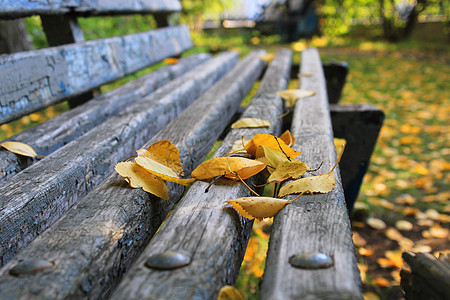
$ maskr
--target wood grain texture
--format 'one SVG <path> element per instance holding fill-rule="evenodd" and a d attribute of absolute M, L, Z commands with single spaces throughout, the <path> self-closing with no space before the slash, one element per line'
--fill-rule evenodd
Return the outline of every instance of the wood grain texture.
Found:
<path fill-rule="evenodd" d="M 46 156 L 50 154 L 76 138 L 82 135 L 107 119 L 123 111 L 128 107 L 141 100 L 149 94 L 165 84 L 191 70 L 201 63 L 207 60 L 211 56 L 207 54 L 197 54 L 182 59 L 176 64 L 163 67 L 149 74 L 132 81 L 110 92 L 103 94 L 84 104 L 69 111 L 63 113 L 54 118 L 22 132 L 8 139 L 25 143 L 31 146 L 36 150 L 38 154 Z M 0 151 L 0 182 L 16 174 L 37 161 L 36 159 L 16 155 L 2 148 Z"/>
<path fill-rule="evenodd" d="M 192 46 L 189 31 L 186 26 L 164 28 L 142 33 L 118 37 L 92 41 L 7 55 L 0 56 L 0 80 L 2 84 L 0 88 L 0 123 L 4 123 L 59 102 L 66 98 L 75 96 L 160 61 L 167 57 L 179 54 Z"/>
<path fill-rule="evenodd" d="M 117 284 L 123 273 L 128 270 L 134 260 L 147 244 L 151 237 L 156 231 L 173 205 L 179 198 L 183 190 L 180 186 L 172 185 L 169 201 L 163 201 L 139 189 L 130 189 L 124 179 L 114 173 L 107 178 L 101 185 L 86 196 L 82 201 L 26 248 L 10 263 L 0 271 L 0 294 L 10 299 L 27 299 L 34 297 L 53 299 L 88 297 L 96 299 L 105 297 Z M 143 147 L 147 147 L 159 140 L 170 139 L 180 150 L 185 172 L 189 174 L 192 169 L 202 161 L 239 106 L 241 101 L 261 72 L 265 64 L 258 58 L 258 53 L 254 53 L 241 62 L 222 79 L 163 129 L 151 138 Z M 39 257 L 56 263 L 54 270 L 27 277 L 16 277 L 8 275 L 9 268 L 25 257 Z"/>
<path fill-rule="evenodd" d="M 171 214 L 123 280 L 113 295 L 111 299 L 216 299 L 219 289 L 226 284 L 234 284 L 247 244 L 253 222 L 238 215 L 225 201 L 249 195 L 249 191 L 240 183 L 227 180 L 219 180 L 211 187 L 208 193 L 204 193 L 208 183 L 202 182 L 194 183 Z M 288 83 L 291 58 L 291 52 L 287 50 L 281 50 L 268 69 L 256 95 L 242 117 L 256 117 L 264 119 L 272 119 L 282 114 L 283 108 L 282 100 L 276 95 L 277 91 L 285 89 Z M 191 257 L 192 261 L 189 265 L 179 269 L 168 271 L 160 271 L 149 269 L 143 265 L 149 256 L 166 251 L 176 251 Z M 268 129 L 232 129 L 226 137 L 214 156 L 223 156 L 229 151 L 232 143 L 242 137 L 248 138 L 257 133 L 271 133 L 278 134 L 281 129 L 281 120 L 276 120 Z"/>
<path fill-rule="evenodd" d="M 2 265 L 8 261 L 22 248 L 45 230 L 90 190 L 100 183 L 112 170 L 115 163 L 131 155 L 153 135 L 159 131 L 225 74 L 238 61 L 235 53 L 228 52 L 220 55 L 164 86 L 116 116 L 97 126 L 89 132 L 75 140 L 13 177 L 0 187 L 0 260 Z"/>
<path fill-rule="evenodd" d="M 286 207 L 275 216 L 270 239 L 267 260 L 260 295 L 260 299 L 362 299 L 359 274 L 350 228 L 350 223 L 346 208 L 339 172 L 336 168 L 335 173 L 337 184 L 334 190 L 327 194 L 322 194 L 303 196 Z M 304 161 L 312 168 L 317 168 L 323 161 L 323 165 L 317 173 L 320 174 L 328 172 L 332 167 L 336 160 L 324 78 L 319 55 L 316 49 L 308 49 L 302 52 L 301 69 L 300 74 L 311 73 L 312 77 L 301 77 L 301 89 L 316 91 L 316 96 L 301 99 L 296 104 L 293 118 L 292 131 L 297 140 L 295 147 L 303 153 L 298 157 Z M 291 256 L 311 252 L 320 252 L 330 256 L 334 259 L 334 264 L 331 268 L 318 270 L 308 270 L 295 268 L 290 265 L 288 261 Z"/>
<path fill-rule="evenodd" d="M 0 9 L 0 18 L 10 18 L 25 17 L 33 15 L 41 15 L 64 14 L 69 13 L 83 15 L 102 15 L 138 13 L 139 14 L 161 12 L 174 12 L 181 11 L 181 4 L 176 0 L 148 0 L 144 1 L 140 0 L 49 0 L 45 1 L 25 0 L 3 0 Z"/>

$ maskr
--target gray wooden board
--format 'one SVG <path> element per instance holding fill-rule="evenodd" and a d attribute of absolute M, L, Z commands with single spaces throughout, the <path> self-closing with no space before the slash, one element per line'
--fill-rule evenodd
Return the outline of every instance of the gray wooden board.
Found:
<path fill-rule="evenodd" d="M 114 14 L 137 13 L 172 12 L 181 11 L 181 4 L 176 0 L 148 0 L 144 1 L 140 0 L 56 0 L 41 1 L 29 0 L 3 0 L 0 9 L 0 18 L 23 17 L 34 15 L 76 13 L 84 15 L 103 15 Z"/>
<path fill-rule="evenodd" d="M 131 189 L 119 175 L 113 173 L 100 185 L 90 193 L 57 222 L 20 253 L 0 271 L 0 295 L 9 299 L 28 299 L 34 297 L 54 299 L 87 297 L 94 298 L 104 298 L 117 284 L 119 279 L 147 244 L 150 238 L 156 231 L 173 205 L 179 198 L 183 190 L 182 186 L 172 184 L 169 201 L 163 201 L 144 192 L 140 189 Z M 259 59 L 259 53 L 252 53 L 222 79 L 163 129 L 151 138 L 143 147 L 147 147 L 159 140 L 169 139 L 180 149 L 184 170 L 188 174 L 202 161 L 239 106 L 240 103 L 262 71 L 265 63 Z M 45 271 L 34 276 L 22 276 L 16 277 L 8 275 L 9 269 L 23 258 L 43 259 L 54 262 L 55 266 L 52 270 Z"/>
<path fill-rule="evenodd" d="M 359 274 L 352 238 L 349 218 L 347 212 L 338 168 L 334 171 L 337 183 L 332 193 L 303 196 L 286 207 L 275 216 L 269 243 L 269 247 L 260 295 L 260 299 L 362 299 Z M 300 99 L 295 106 L 292 127 L 292 132 L 296 139 L 295 147 L 303 152 L 298 158 L 305 162 L 312 168 L 317 168 L 323 161 L 323 166 L 315 174 L 322 174 L 328 172 L 333 166 L 336 160 L 324 78 L 319 55 L 316 49 L 308 49 L 302 52 L 301 69 L 300 74 L 311 73 L 312 77 L 301 77 L 301 89 L 316 91 L 316 96 Z M 320 252 L 330 256 L 334 259 L 334 266 L 327 269 L 313 270 L 294 268 L 288 263 L 290 256 L 312 252 Z"/>
<path fill-rule="evenodd" d="M 236 64 L 238 58 L 235 53 L 228 52 L 220 55 L 164 86 L 118 115 L 114 116 L 85 134 L 13 177 L 0 187 L 0 260 L 2 265 L 8 261 L 22 248 L 47 228 L 90 190 L 101 182 L 112 170 L 115 163 L 131 155 L 153 135 L 163 128 L 166 124 L 180 113 Z"/>
<path fill-rule="evenodd" d="M 137 34 L 91 41 L 0 56 L 0 119 L 0 123 L 4 123 L 59 102 L 66 98 L 78 95 L 129 74 L 160 61 L 167 57 L 179 54 L 192 46 L 189 31 L 186 26 L 164 28 Z"/>
<path fill-rule="evenodd" d="M 218 292 L 223 285 L 234 284 L 244 255 L 253 222 L 239 216 L 235 210 L 223 201 L 251 195 L 249 190 L 239 182 L 234 182 L 230 180 L 219 180 L 205 193 L 208 182 L 195 182 L 178 204 L 132 268 L 124 278 L 111 299 L 216 299 Z M 281 50 L 266 72 L 257 93 L 241 117 L 255 117 L 268 120 L 274 119 L 283 113 L 283 102 L 275 92 L 285 89 L 289 81 L 289 76 L 292 52 L 288 50 Z M 149 256 L 166 251 L 175 251 L 189 256 L 192 260 L 189 265 L 179 269 L 168 271 L 159 271 L 148 268 L 143 265 Z M 272 126 L 268 128 L 244 129 L 232 129 L 226 137 L 214 156 L 222 156 L 230 151 L 232 143 L 243 138 L 250 138 L 257 133 L 268 133 L 279 134 L 281 129 L 281 119 L 272 122 Z"/>
<path fill-rule="evenodd" d="M 208 54 L 197 54 L 182 59 L 176 64 L 163 67 L 151 73 L 130 82 L 110 92 L 101 95 L 82 105 L 63 113 L 48 121 L 40 124 L 11 137 L 7 140 L 22 142 L 32 146 L 39 155 L 46 156 L 78 137 L 109 118 L 123 111 L 134 103 L 144 99 L 147 95 L 168 82 L 182 75 L 210 57 Z M 35 159 L 14 154 L 2 148 L 0 150 L 0 182 L 16 174 L 36 161 Z"/>

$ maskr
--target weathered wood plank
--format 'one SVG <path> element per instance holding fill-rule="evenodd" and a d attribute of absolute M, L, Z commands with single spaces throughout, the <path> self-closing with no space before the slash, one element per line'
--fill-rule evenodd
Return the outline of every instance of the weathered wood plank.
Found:
<path fill-rule="evenodd" d="M 326 298 L 349 299 L 362 299 L 356 258 L 351 236 L 350 223 L 345 204 L 339 170 L 334 170 L 337 184 L 332 193 L 303 196 L 286 207 L 275 216 L 270 239 L 267 260 L 260 295 L 260 299 L 315 299 Z M 330 119 L 328 107 L 325 82 L 318 52 L 314 49 L 308 49 L 302 52 L 301 73 L 311 73 L 312 77 L 302 77 L 301 84 L 302 89 L 316 91 L 316 96 L 302 99 L 296 103 L 293 119 L 292 132 L 297 140 L 295 147 L 303 153 L 298 157 L 304 161 L 312 168 L 317 168 L 323 161 L 323 165 L 318 173 L 324 173 L 331 169 L 336 160 Z M 332 257 L 335 265 L 327 269 L 313 270 L 295 268 L 288 263 L 290 256 L 314 252 L 320 252 Z"/>
<path fill-rule="evenodd" d="M 379 132 L 382 126 L 384 118 L 384 112 L 373 105 L 365 104 L 359 104 L 357 105 L 330 105 L 330 112 L 334 135 L 335 137 L 344 138 L 347 142 L 346 148 L 339 165 L 340 165 L 341 174 L 345 197 L 347 208 L 351 212 L 358 195 L 364 176 L 367 171 L 372 153 L 375 147 Z"/>
<path fill-rule="evenodd" d="M 68 13 L 86 15 L 101 15 L 124 14 L 130 14 L 137 13 L 139 14 L 161 12 L 174 12 L 181 11 L 181 5 L 178 0 L 149 0 L 145 1 L 139 0 L 54 0 L 41 1 L 26 0 L 3 0 L 0 9 L 0 18 L 25 17 L 33 15 L 41 15 L 64 14 Z"/>
<path fill-rule="evenodd" d="M 233 284 L 237 276 L 251 231 L 252 221 L 238 216 L 234 210 L 223 202 L 227 200 L 250 195 L 249 191 L 240 183 L 226 180 L 217 181 L 206 194 L 205 189 L 208 183 L 202 182 L 194 183 L 136 262 L 124 278 L 111 299 L 215 299 L 220 288 L 227 284 Z M 291 51 L 282 49 L 269 67 L 263 79 L 259 90 L 242 117 L 256 117 L 264 119 L 273 119 L 283 113 L 283 102 L 275 93 L 287 87 L 291 60 Z M 144 264 L 149 256 L 167 251 L 176 251 L 188 256 L 192 260 L 189 265 L 179 269 L 168 271 L 160 271 L 147 268 Z M 214 156 L 222 156 L 229 151 L 232 143 L 242 137 L 250 138 L 257 133 L 271 133 L 278 134 L 281 129 L 281 120 L 276 120 L 269 129 L 232 129 L 226 137 Z"/>
<path fill-rule="evenodd" d="M 403 260 L 410 266 L 410 272 L 406 269 L 402 268 L 401 273 L 401 286 L 407 300 L 428 299 L 434 300 L 443 299 L 448 299 L 450 292 L 450 263 L 447 256 L 446 258 L 443 254 L 439 259 L 435 257 L 430 253 L 416 253 L 409 251 L 407 251 L 402 254 Z"/>
<path fill-rule="evenodd" d="M 80 94 L 160 61 L 166 57 L 179 54 L 192 46 L 188 28 L 184 26 L 164 28 L 142 33 L 81 43 L 0 56 L 0 79 L 2 83 L 0 87 L 0 123 L 5 123 L 21 116 L 41 109 L 61 101 L 66 98 Z"/>
<path fill-rule="evenodd" d="M 222 54 L 164 86 L 121 113 L 99 125 L 86 134 L 73 141 L 10 179 L 7 184 L 0 185 L 0 260 L 2 264 L 6 263 L 22 248 L 53 223 L 73 205 L 106 177 L 113 168 L 115 163 L 130 155 L 152 136 L 164 127 L 168 122 L 179 114 L 218 80 L 237 62 L 237 55 L 231 52 Z"/>
<path fill-rule="evenodd" d="M 204 54 L 197 54 L 182 59 L 176 64 L 163 67 L 151 73 L 126 84 L 113 91 L 103 94 L 84 104 L 43 123 L 22 132 L 6 140 L 10 140 L 17 141 L 31 145 L 38 154 L 46 156 L 78 137 L 82 135 L 97 125 L 103 122 L 108 118 L 117 114 L 165 84 L 189 71 L 210 57 L 210 55 Z M 0 149 L 0 182 L 16 174 L 37 161 L 36 159 L 16 155 L 4 149 Z"/>
<path fill-rule="evenodd" d="M 183 188 L 173 186 L 169 201 L 163 201 L 144 192 L 140 189 L 131 189 L 120 176 L 114 173 L 107 178 L 100 186 L 90 193 L 76 206 L 26 248 L 18 254 L 16 258 L 0 271 L 0 293 L 9 299 L 27 299 L 34 297 L 52 299 L 87 297 L 94 298 L 104 298 L 116 285 L 124 271 L 128 270 L 132 262 L 147 244 L 150 238 L 156 231 L 172 206 L 180 198 Z M 252 53 L 222 79 L 150 140 L 144 147 L 148 146 L 159 140 L 168 139 L 179 147 L 185 171 L 188 175 L 192 169 L 201 162 L 239 106 L 241 101 L 261 72 L 265 64 L 259 59 L 259 53 Z M 54 269 L 31 276 L 16 277 L 8 275 L 9 268 L 24 258 L 35 258 L 44 259 L 55 263 Z"/>

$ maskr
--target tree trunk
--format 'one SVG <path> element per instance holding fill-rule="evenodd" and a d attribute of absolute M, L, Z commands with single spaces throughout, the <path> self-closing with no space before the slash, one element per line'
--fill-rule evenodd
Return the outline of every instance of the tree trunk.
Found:
<path fill-rule="evenodd" d="M 11 53 L 29 50 L 33 49 L 31 39 L 26 30 L 24 20 L 22 19 L 18 19 L 14 20 L 0 20 L 0 53 Z"/>

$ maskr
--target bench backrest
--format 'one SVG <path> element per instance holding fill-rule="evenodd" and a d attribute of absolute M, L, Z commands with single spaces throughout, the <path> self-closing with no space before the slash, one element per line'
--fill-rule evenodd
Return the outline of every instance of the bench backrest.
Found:
<path fill-rule="evenodd" d="M 5 123 L 70 98 L 82 95 L 102 85 L 156 63 L 167 57 L 178 55 L 192 46 L 189 31 L 186 26 L 176 26 L 166 27 L 156 30 L 123 36 L 91 41 L 84 41 L 84 36 L 77 22 L 79 16 L 143 13 L 153 14 L 161 27 L 168 25 L 167 16 L 172 12 L 182 10 L 179 1 L 144 1 L 131 0 L 127 1 L 50 1 L 45 3 L 28 1 L 7 1 L 0 6 L 0 19 L 31 16 L 39 13 L 50 45 L 55 47 L 0 56 L 0 124 Z M 61 34 L 61 28 L 67 29 L 65 33 Z"/>

